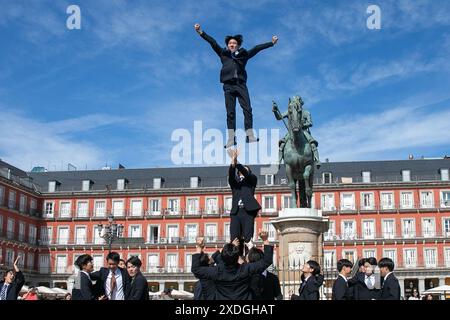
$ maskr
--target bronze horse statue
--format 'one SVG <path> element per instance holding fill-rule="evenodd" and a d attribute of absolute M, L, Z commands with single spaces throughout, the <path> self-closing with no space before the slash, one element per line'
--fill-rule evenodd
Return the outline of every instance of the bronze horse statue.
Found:
<path fill-rule="evenodd" d="M 280 141 L 280 148 L 281 158 L 285 160 L 286 174 L 291 192 L 291 206 L 298 208 L 298 194 L 300 197 L 300 208 L 311 208 L 312 204 L 311 201 L 313 193 L 314 160 L 314 156 L 311 144 L 306 137 L 304 132 L 307 128 L 304 121 L 308 121 L 309 113 L 302 108 L 303 102 L 299 96 L 296 96 L 289 100 L 288 109 L 287 113 L 281 114 L 275 102 L 273 104 L 273 111 L 277 120 L 285 120 L 282 118 L 288 118 L 288 123 L 286 126 L 289 132 L 284 139 Z M 297 194 L 297 184 L 299 192 Z"/>

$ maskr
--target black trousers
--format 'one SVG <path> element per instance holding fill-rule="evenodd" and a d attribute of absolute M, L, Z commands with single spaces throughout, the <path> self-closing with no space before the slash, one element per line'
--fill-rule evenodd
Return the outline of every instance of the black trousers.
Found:
<path fill-rule="evenodd" d="M 245 130 L 252 129 L 253 127 L 253 118 L 252 111 L 249 94 L 247 87 L 245 83 L 238 83 L 234 84 L 228 83 L 224 83 L 223 88 L 224 92 L 226 109 L 227 113 L 227 128 L 230 129 L 236 130 L 236 97 L 239 101 L 239 103 L 243 110 L 244 118 L 244 122 Z"/>
<path fill-rule="evenodd" d="M 230 232 L 231 240 L 234 240 L 235 238 L 242 239 L 248 243 L 253 236 L 254 232 L 254 221 L 256 216 L 255 212 L 248 212 L 243 208 L 239 208 L 236 214 L 231 215 Z"/>

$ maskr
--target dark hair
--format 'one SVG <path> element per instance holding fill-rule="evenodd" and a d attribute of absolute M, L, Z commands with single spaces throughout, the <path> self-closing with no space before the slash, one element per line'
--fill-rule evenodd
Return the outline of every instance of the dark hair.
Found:
<path fill-rule="evenodd" d="M 119 258 L 119 262 L 123 262 L 126 263 L 126 261 L 125 260 L 121 258 L 120 260 Z"/>
<path fill-rule="evenodd" d="M 202 252 L 200 256 L 200 266 L 209 266 L 210 262 L 210 258 L 208 254 L 203 252 Z"/>
<path fill-rule="evenodd" d="M 379 268 L 387 267 L 390 272 L 394 270 L 394 265 L 395 267 L 393 260 L 389 258 L 382 258 L 379 262 L 378 264 Z"/>
<path fill-rule="evenodd" d="M 113 260 L 114 262 L 119 263 L 120 259 L 120 255 L 116 252 L 109 252 L 106 258 L 107 262 L 109 260 Z"/>
<path fill-rule="evenodd" d="M 140 268 L 142 264 L 142 263 L 138 256 L 132 256 L 127 260 L 126 264 L 130 263 L 132 265 Z"/>
<path fill-rule="evenodd" d="M 221 252 L 221 256 L 223 261 L 226 266 L 233 266 L 237 264 L 238 264 L 239 254 L 239 248 L 231 243 L 226 243 L 228 244 L 225 244 Z"/>
<path fill-rule="evenodd" d="M 243 42 L 243 36 L 239 34 L 238 35 L 234 35 L 234 36 L 229 35 L 225 37 L 225 44 L 228 45 L 229 41 L 233 39 L 237 41 L 238 45 L 241 46 Z"/>
<path fill-rule="evenodd" d="M 306 262 L 310 267 L 311 268 L 313 269 L 312 275 L 317 276 L 315 275 L 319 275 L 321 270 L 320 266 L 317 262 L 313 260 L 310 260 Z"/>
<path fill-rule="evenodd" d="M 93 257 L 88 254 L 82 254 L 84 255 L 80 255 L 76 260 L 74 264 L 75 264 L 81 271 L 83 266 L 88 264 L 88 263 L 93 261 Z"/>
<path fill-rule="evenodd" d="M 337 263 L 337 269 L 340 273 L 342 271 L 343 267 L 346 267 L 353 268 L 353 263 L 347 259 L 340 259 Z"/>
<path fill-rule="evenodd" d="M 365 262 L 369 263 L 371 265 L 375 266 L 377 265 L 377 261 L 375 257 L 369 257 L 365 259 Z"/>
<path fill-rule="evenodd" d="M 366 258 L 362 258 L 358 260 L 358 267 L 364 266 L 365 263 L 367 259 Z"/>
<path fill-rule="evenodd" d="M 249 250 L 248 254 L 247 259 L 248 257 L 248 262 L 252 263 L 263 259 L 264 258 L 264 254 L 262 250 L 255 247 L 253 247 Z"/>

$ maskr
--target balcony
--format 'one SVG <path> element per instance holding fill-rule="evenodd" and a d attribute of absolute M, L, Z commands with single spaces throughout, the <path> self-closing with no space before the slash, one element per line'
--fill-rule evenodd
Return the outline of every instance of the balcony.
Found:
<path fill-rule="evenodd" d="M 440 240 L 445 240 L 450 239 L 450 232 L 442 233 L 444 232 L 436 232 L 410 233 L 399 233 L 395 234 L 391 233 L 384 233 L 368 235 L 363 236 L 363 235 L 354 233 L 352 234 L 337 234 L 325 232 L 324 235 L 324 242 L 340 242 L 347 241 L 356 242 L 354 241 L 363 242 L 381 242 L 390 241 L 394 242 L 399 241 L 423 241 L 429 240 L 433 241 Z"/>

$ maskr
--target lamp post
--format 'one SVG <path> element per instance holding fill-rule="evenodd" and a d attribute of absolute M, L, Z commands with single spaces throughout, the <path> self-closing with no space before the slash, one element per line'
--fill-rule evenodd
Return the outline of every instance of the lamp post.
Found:
<path fill-rule="evenodd" d="M 108 218 L 108 224 L 104 226 L 104 225 L 100 223 L 100 224 L 97 225 L 98 229 L 99 235 L 102 238 L 108 243 L 109 251 L 110 253 L 113 241 L 122 237 L 124 225 L 115 223 L 113 215 L 109 215 Z M 102 236 L 102 233 L 103 229 L 105 229 L 105 230 Z"/>

